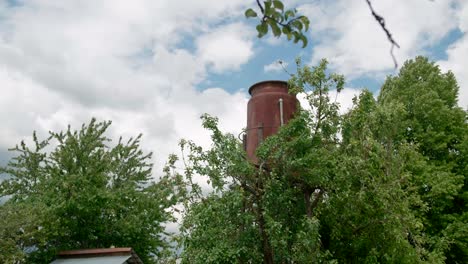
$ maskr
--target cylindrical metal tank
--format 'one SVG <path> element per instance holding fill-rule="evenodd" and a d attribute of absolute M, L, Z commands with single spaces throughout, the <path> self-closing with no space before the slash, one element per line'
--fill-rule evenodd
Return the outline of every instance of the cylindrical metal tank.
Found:
<path fill-rule="evenodd" d="M 248 158 L 253 163 L 257 164 L 257 159 L 255 155 L 255 150 L 265 138 L 276 133 L 282 125 L 287 123 L 293 117 L 297 110 L 299 102 L 295 95 L 288 93 L 288 89 L 287 82 L 273 80 L 260 82 L 253 85 L 248 89 L 251 97 L 248 103 L 247 112 L 247 121 L 246 138 L 244 138 L 244 144 Z"/>

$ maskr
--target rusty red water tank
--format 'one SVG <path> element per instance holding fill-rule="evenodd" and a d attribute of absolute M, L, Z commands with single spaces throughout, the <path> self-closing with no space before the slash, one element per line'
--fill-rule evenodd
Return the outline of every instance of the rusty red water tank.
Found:
<path fill-rule="evenodd" d="M 245 148 L 250 161 L 257 164 L 257 159 L 255 155 L 255 150 L 265 138 L 276 133 L 282 125 L 286 124 L 294 115 L 298 108 L 299 102 L 295 95 L 289 93 L 287 82 L 273 80 L 269 81 L 263 81 L 250 86 L 249 91 L 251 98 L 248 103 L 247 110 L 247 120 L 246 137 L 244 140 Z"/>

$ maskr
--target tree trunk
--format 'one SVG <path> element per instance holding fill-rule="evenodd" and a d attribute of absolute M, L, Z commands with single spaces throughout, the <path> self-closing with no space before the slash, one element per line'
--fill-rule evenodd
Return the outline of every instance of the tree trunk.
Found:
<path fill-rule="evenodd" d="M 267 264 L 273 264 L 273 252 L 271 248 L 271 246 L 269 242 L 269 238 L 267 233 L 265 229 L 265 221 L 262 212 L 261 208 L 259 205 L 258 219 L 259 227 L 262 239 L 262 247 L 264 259 L 264 263 Z"/>

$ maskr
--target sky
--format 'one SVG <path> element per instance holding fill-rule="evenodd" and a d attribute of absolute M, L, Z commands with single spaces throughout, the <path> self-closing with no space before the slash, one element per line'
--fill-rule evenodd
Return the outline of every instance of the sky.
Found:
<path fill-rule="evenodd" d="M 243 14 L 248 7 L 256 8 L 255 1 L 237 0 L 222 1 L 216 0 L 99 0 L 55 0 L 0 0 L 0 161 L 3 165 L 13 155 L 6 150 L 23 140 L 30 142 L 34 130 L 43 138 L 51 131 L 65 130 L 68 124 L 77 129 L 95 117 L 99 120 L 113 120 L 108 136 L 116 140 L 121 136 L 126 138 L 143 133 L 143 150 L 154 152 L 155 176 L 161 173 L 162 166 L 170 153 L 180 154 L 178 144 L 181 138 L 190 139 L 204 146 L 210 146 L 209 135 L 201 126 L 200 115 L 206 113 L 217 116 L 224 131 L 239 134 L 246 123 L 246 105 L 249 97 L 248 88 L 256 82 L 273 79 L 287 80 L 288 76 L 277 62 L 281 60 L 288 71 L 294 72 L 294 59 L 300 55 L 304 63 L 314 65 L 323 57 L 329 60 L 331 70 L 345 75 L 347 81 L 345 90 L 337 97 L 344 110 L 350 107 L 352 97 L 365 87 L 377 95 L 386 76 L 397 72 L 389 52 L 390 45 L 383 31 L 372 17 L 364 0 L 335 0 L 284 1 L 287 7 L 295 7 L 310 18 L 309 45 L 305 48 L 281 38 L 267 37 L 258 40 L 255 28 L 256 20 L 245 18 Z M 408 59 L 423 55 L 438 63 L 443 71 L 452 70 L 457 78 L 460 86 L 460 106 L 466 109 L 468 102 L 468 0 L 431 1 L 427 0 L 373 0 L 375 10 L 385 18 L 386 24 L 401 48 L 394 51 L 400 66 Z"/>

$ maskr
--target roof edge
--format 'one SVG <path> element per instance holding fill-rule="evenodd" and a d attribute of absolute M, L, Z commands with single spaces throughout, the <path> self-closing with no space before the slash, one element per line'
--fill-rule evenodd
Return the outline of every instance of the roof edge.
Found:
<path fill-rule="evenodd" d="M 254 84 L 249 87 L 248 91 L 250 95 L 252 95 L 252 91 L 255 87 L 265 83 L 277 83 L 286 84 L 287 86 L 287 81 L 281 80 L 264 80 L 266 81 L 261 81 Z"/>
<path fill-rule="evenodd" d="M 84 257 L 89 256 L 89 257 L 93 256 L 112 255 L 132 254 L 132 248 L 128 247 L 124 247 L 126 248 L 104 248 L 90 249 L 72 250 L 62 251 L 58 253 L 59 258 L 60 257 Z"/>

